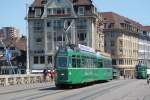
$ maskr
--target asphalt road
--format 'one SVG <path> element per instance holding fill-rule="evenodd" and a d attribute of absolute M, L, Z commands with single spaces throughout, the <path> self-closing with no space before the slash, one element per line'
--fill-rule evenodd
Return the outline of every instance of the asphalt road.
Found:
<path fill-rule="evenodd" d="M 150 83 L 149 86 L 146 82 L 146 80 L 141 80 L 132 79 L 128 80 L 115 80 L 105 83 L 96 84 L 84 87 L 82 87 L 74 89 L 59 89 L 55 87 L 54 83 L 41 83 L 35 84 L 21 85 L 17 86 L 17 85 L 14 86 L 0 87 L 0 100 L 150 100 Z"/>

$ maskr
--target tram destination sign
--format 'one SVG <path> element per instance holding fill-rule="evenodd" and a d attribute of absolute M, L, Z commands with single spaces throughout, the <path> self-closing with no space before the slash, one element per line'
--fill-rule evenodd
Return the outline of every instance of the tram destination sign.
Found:
<path fill-rule="evenodd" d="M 79 49 L 85 51 L 91 52 L 95 52 L 95 49 L 92 48 L 84 45 L 78 44 Z"/>

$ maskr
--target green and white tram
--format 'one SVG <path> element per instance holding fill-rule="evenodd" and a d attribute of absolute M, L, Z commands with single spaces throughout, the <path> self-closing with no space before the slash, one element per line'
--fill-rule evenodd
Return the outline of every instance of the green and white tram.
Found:
<path fill-rule="evenodd" d="M 102 80 L 111 80 L 113 76 L 112 73 L 112 62 L 111 64 L 112 59 L 109 57 L 96 53 L 93 49 L 83 45 L 79 45 L 77 46 L 70 46 L 60 47 L 57 51 L 55 57 L 55 70 L 56 72 L 55 83 L 57 87 L 61 87 L 66 86 L 80 84 Z"/>

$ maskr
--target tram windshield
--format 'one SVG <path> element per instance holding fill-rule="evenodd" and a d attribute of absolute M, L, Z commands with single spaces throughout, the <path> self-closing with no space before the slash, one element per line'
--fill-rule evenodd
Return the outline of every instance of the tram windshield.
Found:
<path fill-rule="evenodd" d="M 56 67 L 67 67 L 67 57 L 57 57 L 56 62 Z"/>

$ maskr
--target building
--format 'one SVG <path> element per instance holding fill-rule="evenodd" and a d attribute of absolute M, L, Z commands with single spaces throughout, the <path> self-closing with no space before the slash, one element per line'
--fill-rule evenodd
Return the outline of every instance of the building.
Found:
<path fill-rule="evenodd" d="M 99 13 L 98 12 L 97 25 L 97 30 L 95 38 L 96 42 L 95 43 L 95 49 L 100 52 L 103 52 L 104 54 L 104 35 L 103 30 L 104 28 L 102 15 Z"/>
<path fill-rule="evenodd" d="M 2 27 L 4 28 L 0 29 L 0 34 L 1 32 L 0 37 L 0 38 L 5 39 L 17 39 L 19 36 L 19 29 L 18 29 L 14 27 Z"/>
<path fill-rule="evenodd" d="M 105 42 L 104 44 L 105 48 L 105 52 L 106 52 L 110 53 L 112 57 L 112 61 L 113 67 L 119 71 L 121 76 L 130 77 L 134 77 L 135 71 L 135 67 L 137 63 L 138 65 L 138 50 L 139 40 L 138 42 L 139 34 L 143 33 L 142 32 L 142 25 L 130 19 L 120 15 L 113 12 L 105 12 L 101 13 L 103 17 L 104 29 L 104 31 L 103 29 Z"/>
<path fill-rule="evenodd" d="M 27 22 L 28 20 L 29 37 L 29 41 L 30 65 L 30 69 L 33 70 L 37 70 L 42 69 L 45 67 L 49 67 L 54 64 L 54 55 L 56 50 L 58 46 L 68 44 L 66 43 L 77 44 L 81 44 L 92 47 L 100 51 L 100 46 L 96 46 L 94 45 L 99 45 L 99 43 L 95 42 L 100 40 L 94 38 L 98 35 L 97 32 L 97 21 L 98 15 L 95 6 L 93 5 L 91 0 L 35 0 L 31 6 L 29 8 Z"/>
<path fill-rule="evenodd" d="M 143 34 L 140 34 L 139 37 L 139 63 L 144 64 L 145 64 L 149 67 L 147 68 L 150 68 L 150 26 L 143 26 Z"/>
<path fill-rule="evenodd" d="M 20 73 L 25 74 L 26 68 L 26 39 L 22 37 L 20 38 L 16 38 L 18 39 L 14 41 L 9 39 L 3 39 L 0 43 L 0 55 L 1 53 L 0 60 L 0 75 L 5 74 L 15 74 L 13 73 L 18 74 L 16 73 L 22 74 Z M 6 61 L 6 48 L 9 48 L 10 52 L 10 62 Z M 19 69 L 18 65 L 21 64 L 21 66 Z"/>

